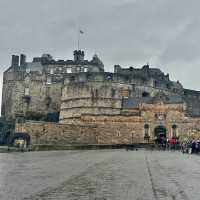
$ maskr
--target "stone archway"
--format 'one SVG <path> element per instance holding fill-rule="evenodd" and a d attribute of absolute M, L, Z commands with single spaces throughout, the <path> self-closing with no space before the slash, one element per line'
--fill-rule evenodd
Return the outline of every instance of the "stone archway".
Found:
<path fill-rule="evenodd" d="M 155 138 L 155 142 L 159 144 L 163 144 L 163 142 L 166 142 L 167 134 L 167 130 L 165 126 L 160 125 L 156 127 L 155 127 L 154 131 L 154 135 L 156 139 Z"/>
<path fill-rule="evenodd" d="M 11 144 L 15 144 L 19 145 L 20 149 L 21 147 L 22 146 L 24 147 L 22 148 L 27 148 L 31 143 L 31 138 L 29 134 L 27 133 L 20 132 L 16 132 L 12 138 L 11 143 Z"/>

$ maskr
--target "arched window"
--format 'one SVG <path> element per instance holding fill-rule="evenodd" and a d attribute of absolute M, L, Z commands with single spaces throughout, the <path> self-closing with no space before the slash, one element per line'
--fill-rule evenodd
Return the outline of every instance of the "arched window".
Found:
<path fill-rule="evenodd" d="M 172 137 L 177 137 L 177 125 L 173 124 L 172 127 Z"/>

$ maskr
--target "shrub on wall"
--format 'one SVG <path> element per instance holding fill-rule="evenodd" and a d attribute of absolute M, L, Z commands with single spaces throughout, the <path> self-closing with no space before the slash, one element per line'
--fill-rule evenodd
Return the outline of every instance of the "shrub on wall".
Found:
<path fill-rule="evenodd" d="M 59 112 L 55 112 L 53 113 L 48 113 L 46 116 L 46 117 L 45 121 L 52 122 L 58 122 L 59 120 Z"/>
<path fill-rule="evenodd" d="M 26 112 L 25 119 L 26 120 L 42 121 L 51 122 L 58 122 L 59 120 L 59 112 L 54 112 L 45 114 L 37 112 L 33 112 L 30 111 Z"/>
<path fill-rule="evenodd" d="M 26 111 L 25 118 L 27 120 L 42 121 L 44 121 L 46 116 L 47 115 L 38 112 L 34 112 L 28 111 L 27 113 Z"/>
<path fill-rule="evenodd" d="M 14 121 L 8 121 L 6 120 L 2 117 L 0 117 L 0 144 L 8 144 L 10 136 L 11 136 L 14 130 Z"/>

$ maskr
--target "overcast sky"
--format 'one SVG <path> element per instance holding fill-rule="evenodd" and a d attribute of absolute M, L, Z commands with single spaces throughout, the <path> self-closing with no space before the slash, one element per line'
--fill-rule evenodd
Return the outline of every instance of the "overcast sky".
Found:
<path fill-rule="evenodd" d="M 100 56 L 103 61 L 107 71 L 111 71 L 114 64 L 119 64 L 124 67 L 140 67 L 148 62 L 153 67 L 161 68 L 165 73 L 169 73 L 172 80 L 178 80 L 187 88 L 200 90 L 200 4 L 200 0 L 0 0 L 0 55 L 1 77 L 3 72 L 10 64 L 12 54 L 16 54 L 25 53 L 29 60 L 44 53 L 51 53 L 55 59 L 72 59 L 72 51 L 77 48 L 77 32 L 80 26 L 84 33 L 81 37 L 80 46 L 85 51 L 87 59 L 91 59 L 91 57 L 95 52 Z"/>

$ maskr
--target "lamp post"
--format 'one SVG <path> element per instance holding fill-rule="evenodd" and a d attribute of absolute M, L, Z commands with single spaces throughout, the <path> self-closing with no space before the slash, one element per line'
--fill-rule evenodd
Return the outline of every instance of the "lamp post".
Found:
<path fill-rule="evenodd" d="M 133 135 L 134 133 L 132 131 L 132 142 L 131 142 L 133 146 Z"/>
<path fill-rule="evenodd" d="M 146 124 L 144 126 L 144 141 L 148 143 L 149 143 L 150 136 L 149 135 L 149 126 L 150 125 Z"/>

